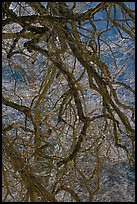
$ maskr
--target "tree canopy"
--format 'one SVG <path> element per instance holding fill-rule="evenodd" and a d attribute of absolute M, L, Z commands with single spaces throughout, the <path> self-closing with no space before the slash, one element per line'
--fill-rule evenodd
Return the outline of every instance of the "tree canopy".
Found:
<path fill-rule="evenodd" d="M 107 167 L 109 162 L 114 163 L 118 163 L 122 161 L 128 161 L 131 166 L 134 166 L 135 158 L 135 114 L 134 97 L 135 91 L 134 64 L 135 17 L 134 2 L 2 2 L 2 9 L 2 115 L 3 163 L 3 202 L 11 200 L 13 201 L 30 202 L 40 201 L 51 202 L 63 202 L 67 201 L 76 202 L 89 202 L 93 201 L 101 186 L 102 170 Z"/>

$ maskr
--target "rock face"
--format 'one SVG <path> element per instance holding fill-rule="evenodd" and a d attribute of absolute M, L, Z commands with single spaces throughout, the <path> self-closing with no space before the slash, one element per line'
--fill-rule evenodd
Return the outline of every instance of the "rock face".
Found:
<path fill-rule="evenodd" d="M 127 166 L 129 165 L 125 162 L 120 162 L 122 163 L 112 165 L 112 166 L 103 169 L 101 173 L 102 174 L 100 190 L 99 191 L 96 195 L 94 202 L 135 202 L 135 168 L 133 167 Z"/>

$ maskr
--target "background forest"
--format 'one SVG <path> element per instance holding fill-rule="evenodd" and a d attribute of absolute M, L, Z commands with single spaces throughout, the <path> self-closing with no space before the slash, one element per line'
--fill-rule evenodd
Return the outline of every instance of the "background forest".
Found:
<path fill-rule="evenodd" d="M 3 202 L 104 202 L 134 202 L 135 193 L 134 188 L 135 142 L 135 50 L 135 2 L 2 2 L 2 145 L 3 149 L 2 168 L 2 186 Z"/>

